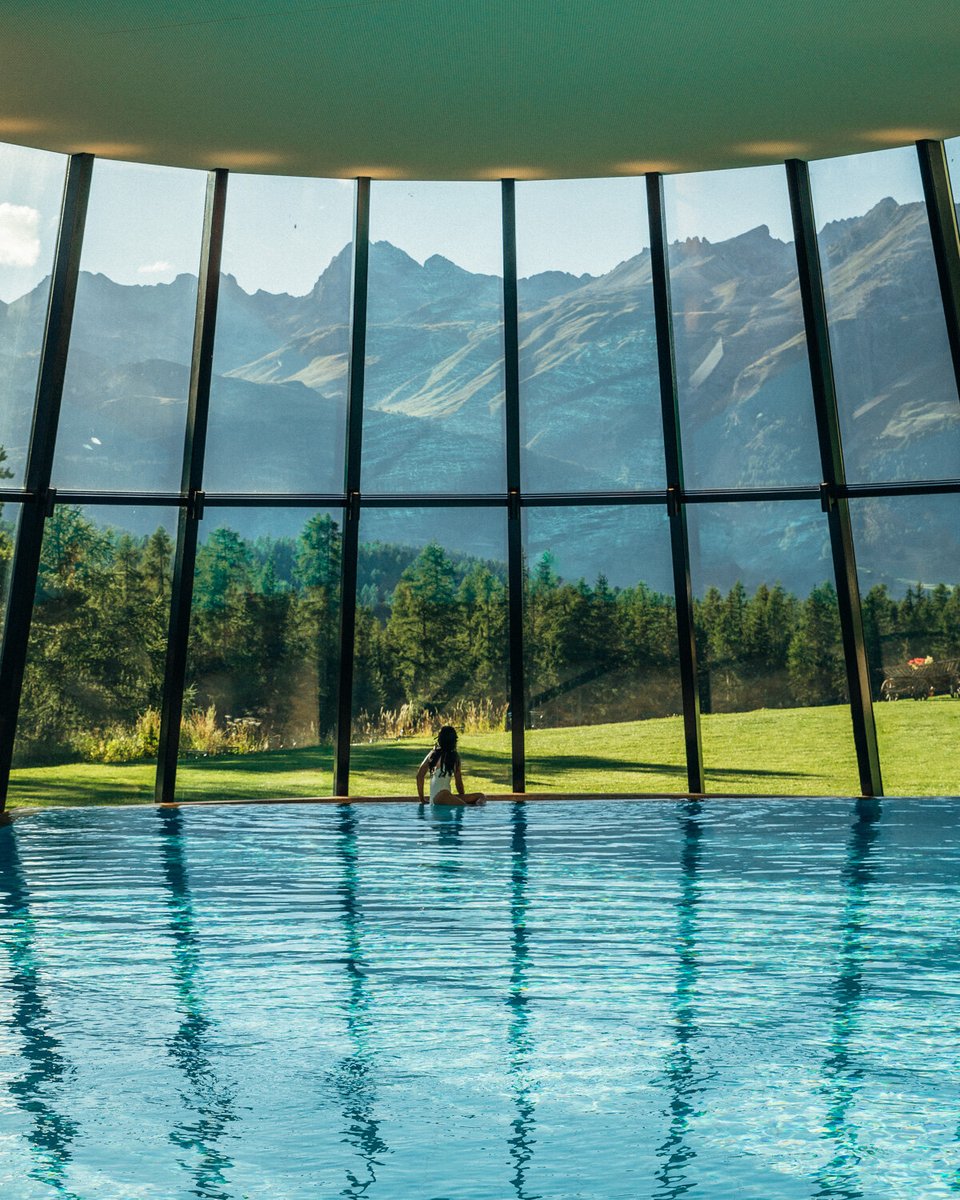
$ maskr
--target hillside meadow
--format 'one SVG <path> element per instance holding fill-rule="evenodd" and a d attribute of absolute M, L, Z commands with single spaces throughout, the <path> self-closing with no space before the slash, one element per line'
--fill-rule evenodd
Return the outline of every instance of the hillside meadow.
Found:
<path fill-rule="evenodd" d="M 854 794 L 858 791 L 848 709 L 844 705 L 708 715 L 701 722 L 709 792 L 720 794 L 801 795 Z M 671 717 L 635 722 L 529 731 L 527 735 L 527 790 L 531 793 L 682 793 L 686 788 L 681 718 Z M 944 697 L 921 703 L 908 701 L 875 706 L 886 795 L 954 794 L 960 791 L 960 703 Z M 183 762 L 178 771 L 178 798 L 185 800 L 210 801 L 314 797 L 330 794 L 333 752 L 325 747 L 215 757 Z M 82 763 L 14 770 L 8 808 L 144 803 L 152 800 L 153 762 L 114 765 Z M 355 745 L 352 752 L 351 793 L 356 796 L 415 795 L 415 770 L 431 743 L 427 738 L 412 738 Z M 510 792 L 510 735 L 500 732 L 464 736 L 462 747 L 468 787 L 501 794 Z"/>

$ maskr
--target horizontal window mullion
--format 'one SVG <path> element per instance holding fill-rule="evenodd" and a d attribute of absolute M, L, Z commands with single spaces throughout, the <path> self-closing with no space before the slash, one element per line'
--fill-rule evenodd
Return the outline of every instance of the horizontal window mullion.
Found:
<path fill-rule="evenodd" d="M 242 507 L 247 508 L 342 508 L 346 505 L 347 497 L 345 493 L 218 493 L 204 492 L 203 501 L 205 508 L 232 508 Z"/>
<path fill-rule="evenodd" d="M 508 493 L 490 494 L 431 494 L 427 495 L 409 494 L 384 494 L 368 495 L 361 493 L 359 501 L 361 508 L 379 509 L 400 508 L 456 508 L 505 507 L 509 501 Z"/>
<path fill-rule="evenodd" d="M 680 498 L 683 504 L 705 504 L 810 500 L 819 500 L 822 491 L 818 485 L 805 487 L 792 487 L 753 489 L 723 489 L 713 490 L 707 489 L 687 490 L 683 491 Z"/>
<path fill-rule="evenodd" d="M 126 506 L 180 507 L 186 505 L 186 498 L 179 492 L 170 493 L 148 492 L 141 493 L 89 491 L 69 489 L 56 489 L 53 496 L 54 502 L 60 504 Z"/>
<path fill-rule="evenodd" d="M 770 488 L 708 489 L 685 490 L 679 493 L 680 502 L 686 504 L 786 502 L 801 500 L 819 500 L 823 490 L 819 484 Z M 657 490 L 610 492 L 538 493 L 520 492 L 520 504 L 525 507 L 572 507 L 602 505 L 668 504 L 670 500 L 666 489 Z M 510 504 L 510 494 L 476 496 L 455 494 L 422 496 L 414 494 L 360 496 L 360 508 L 421 507 L 491 507 Z M 829 490 L 838 497 L 939 494 L 960 492 L 960 480 L 911 481 L 856 485 L 841 485 Z"/>
<path fill-rule="evenodd" d="M 521 494 L 520 501 L 522 507 L 553 507 L 611 505 L 649 505 L 666 504 L 668 499 L 666 489 L 647 491 L 558 493 L 533 493 Z"/>
<path fill-rule="evenodd" d="M 933 481 L 908 481 L 893 483 L 863 484 L 847 484 L 837 488 L 838 495 L 846 498 L 945 494 L 960 493 L 960 479 Z"/>
<path fill-rule="evenodd" d="M 437 493 L 360 494 L 359 508 L 378 509 L 403 508 L 492 508 L 509 506 L 511 499 L 509 493 L 471 494 Z M 205 493 L 202 499 L 206 507 L 289 508 L 344 508 L 350 499 L 346 493 Z M 550 493 L 520 493 L 519 500 L 522 507 L 566 507 L 669 504 L 667 489 L 639 491 Z M 762 503 L 820 499 L 823 488 L 814 485 L 763 489 L 700 489 L 678 492 L 682 504 Z M 97 506 L 188 507 L 191 499 L 184 493 L 154 492 L 107 492 L 91 490 L 57 489 L 52 497 L 56 503 Z M 960 493 L 960 479 L 834 485 L 829 494 L 842 498 L 953 494 Z M 35 502 L 37 493 L 26 489 L 0 488 L 0 503 L 21 504 Z"/>

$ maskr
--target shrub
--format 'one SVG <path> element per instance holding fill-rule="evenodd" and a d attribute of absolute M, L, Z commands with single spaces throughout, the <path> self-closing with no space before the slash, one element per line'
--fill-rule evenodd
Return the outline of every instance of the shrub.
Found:
<path fill-rule="evenodd" d="M 114 764 L 132 762 L 156 757 L 159 743 L 160 714 L 158 709 L 149 708 L 139 715 L 132 727 L 118 723 L 99 731 L 77 731 L 71 738 L 71 748 L 83 761 Z"/>
<path fill-rule="evenodd" d="M 244 754 L 262 751 L 269 748 L 269 740 L 261 731 L 261 721 L 251 716 L 227 717 L 221 725 L 214 704 L 204 709 L 194 709 L 184 715 L 181 726 L 180 743 L 180 754 L 210 756 L 226 754 Z"/>
<path fill-rule="evenodd" d="M 109 764 L 128 763 L 156 758 L 159 749 L 160 711 L 149 707 L 138 716 L 132 726 L 118 723 L 99 730 L 85 730 L 74 732 L 68 745 L 55 747 L 57 754 L 40 755 L 37 748 L 32 748 L 31 761 L 67 761 L 78 758 L 82 761 Z M 261 732 L 261 722 L 253 717 L 228 718 L 221 724 L 214 705 L 204 710 L 194 709 L 184 715 L 181 724 L 180 753 L 186 755 L 246 754 L 268 749 L 268 740 Z"/>
<path fill-rule="evenodd" d="M 479 733 L 505 729 L 507 706 L 487 700 L 475 701 L 454 701 L 442 708 L 415 702 L 404 704 L 393 710 L 382 708 L 374 716 L 362 711 L 353 721 L 351 736 L 353 741 L 372 742 L 409 737 L 434 735 L 441 725 L 453 725 L 461 733 Z"/>

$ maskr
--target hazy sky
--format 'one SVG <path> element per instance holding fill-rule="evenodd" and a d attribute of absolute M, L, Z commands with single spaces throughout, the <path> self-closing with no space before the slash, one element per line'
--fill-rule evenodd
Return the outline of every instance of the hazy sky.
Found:
<path fill-rule="evenodd" d="M 235 175 L 229 183 L 224 265 L 247 291 L 306 293 L 329 261 L 352 237 L 353 182 Z M 206 176 L 201 172 L 100 161 L 95 166 L 81 268 L 103 273 L 124 284 L 166 282 L 182 272 L 197 272 Z M 648 244 L 643 180 L 634 179 L 518 183 L 517 188 L 518 265 L 521 276 L 551 269 L 600 275 Z M 371 238 L 393 242 L 419 261 L 438 253 L 473 271 L 500 274 L 500 189 L 497 183 L 373 183 L 371 201 Z M 0 145 L 0 299 L 8 301 L 31 289 L 50 269 L 66 159 L 61 156 Z M 716 242 L 766 223 L 774 237 L 791 240 L 789 209 L 782 167 L 768 167 L 670 177 L 665 185 L 670 240 L 697 235 Z M 919 200 L 922 194 L 914 149 L 910 147 L 811 163 L 818 224 L 863 213 L 888 194 L 901 202 Z"/>

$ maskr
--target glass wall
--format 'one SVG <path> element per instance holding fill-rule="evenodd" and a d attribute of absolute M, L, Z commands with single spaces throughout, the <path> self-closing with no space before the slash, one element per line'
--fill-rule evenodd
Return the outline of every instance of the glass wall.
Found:
<path fill-rule="evenodd" d="M 945 142 L 945 147 L 949 173 L 956 208 L 960 213 L 960 137 L 956 137 Z"/>
<path fill-rule="evenodd" d="M 678 176 L 665 180 L 671 291 L 686 487 L 695 489 L 798 485 L 819 482 L 821 473 L 789 200 L 783 169 L 771 167 Z"/>
<path fill-rule="evenodd" d="M 2 647 L 6 626 L 6 619 L 11 570 L 22 508 L 22 504 L 0 504 L 0 649 Z"/>
<path fill-rule="evenodd" d="M 506 455 L 502 198 L 499 183 L 373 182 L 363 413 L 356 626 L 341 631 L 342 578 L 351 579 L 344 490 L 356 182 L 232 175 L 227 185 L 222 268 L 202 488 L 177 787 L 182 798 L 313 796 L 331 792 L 335 736 L 350 765 L 350 794 L 413 795 L 416 769 L 442 721 L 459 728 L 469 786 L 496 793 L 512 788 L 513 724 L 523 722 L 529 792 L 681 792 L 687 785 L 674 582 L 669 520 L 644 180 L 527 181 L 516 184 L 518 294 L 522 537 L 511 542 L 512 569 L 523 582 L 523 628 L 509 632 Z M 765 167 L 666 178 L 667 235 L 706 771 L 711 790 L 765 795 L 859 790 L 827 522 L 816 501 L 780 489 L 816 486 L 821 476 L 785 172 Z M 13 797 L 17 804 L 152 796 L 178 519 L 195 519 L 180 486 L 207 175 L 100 160 L 95 163 L 52 479 L 58 498 L 46 523 L 17 737 Z M 914 147 L 810 164 L 848 478 L 882 494 L 850 499 L 882 766 L 888 792 L 947 793 L 957 790 L 958 661 L 960 409 Z M 65 160 L 54 155 L 0 146 L 0 493 L 23 488 Z M 19 507 L 44 496 L 0 494 L 0 605 L 5 604 Z M 351 729 L 336 730 L 342 633 L 355 635 Z M 509 711 L 511 648 L 524 665 L 525 712 Z M 4 688 L 12 693 L 19 669 L 7 642 Z M 957 173 L 957 140 L 946 148 Z M 931 479 L 948 492 L 923 494 Z"/>
<path fill-rule="evenodd" d="M 369 284 L 367 318 L 362 489 L 366 493 L 501 492 L 506 488 L 503 371 L 501 190 L 498 184 L 375 183 L 371 184 Z"/>
<path fill-rule="evenodd" d="M 522 469 L 523 486 L 531 491 L 572 492 L 654 488 L 665 483 L 646 201 L 643 179 L 524 182 L 516 186 Z"/>
<path fill-rule="evenodd" d="M 250 509 L 208 508 L 200 527 L 195 574 L 177 793 L 186 798 L 210 799 L 286 795 L 329 795 L 332 789 L 332 748 L 338 687 L 340 578 L 342 513 L 296 509 Z"/>
<path fill-rule="evenodd" d="M 686 790 L 686 771 L 669 530 L 662 507 L 636 506 L 525 508 L 525 556 L 524 637 L 527 702 L 527 787 L 529 791 L 610 792 Z"/>
<path fill-rule="evenodd" d="M 503 509 L 404 509 L 368 509 L 361 516 L 353 703 L 351 793 L 414 795 L 416 770 L 441 724 L 451 724 L 458 729 L 468 790 L 510 790 L 510 735 L 506 732 L 508 684 L 506 526 Z"/>
<path fill-rule="evenodd" d="M 955 495 L 860 499 L 850 502 L 864 619 L 864 630 L 871 676 L 884 787 L 887 794 L 955 794 L 960 786 L 960 499 Z"/>
<path fill-rule="evenodd" d="M 356 185 L 348 181 L 283 179 L 239 175 L 229 179 L 204 480 L 207 491 L 294 493 L 338 492 L 342 490 L 352 267 L 352 228 Z"/>
<path fill-rule="evenodd" d="M 851 483 L 960 477 L 960 410 L 916 153 L 912 146 L 870 154 L 811 163 L 810 171 L 819 228 L 819 241 L 847 476 Z"/>
<path fill-rule="evenodd" d="M 17 733 L 11 791 L 13 803 L 71 804 L 152 798 L 169 615 L 176 512 L 165 508 L 57 505 L 45 528 Z"/>
<path fill-rule="evenodd" d="M 44 327 L 64 183 L 66 159 L 61 155 L 0 144 L 0 487 L 23 485 Z"/>
<path fill-rule="evenodd" d="M 197 282 L 206 180 L 205 173 L 106 161 L 94 165 L 52 481 L 60 489 L 179 492 L 197 293 Z"/>
<path fill-rule="evenodd" d="M 815 502 L 691 504 L 688 517 L 705 763 L 708 790 L 768 794 L 855 794 L 858 787 L 839 618 L 826 519 Z"/>

